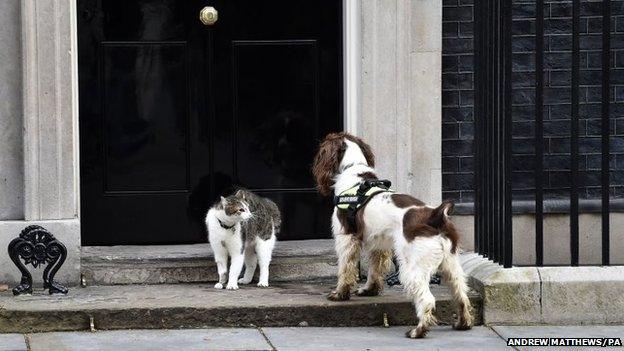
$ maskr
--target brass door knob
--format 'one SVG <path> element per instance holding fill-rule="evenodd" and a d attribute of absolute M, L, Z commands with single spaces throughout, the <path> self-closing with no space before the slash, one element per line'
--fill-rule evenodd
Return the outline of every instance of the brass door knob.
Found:
<path fill-rule="evenodd" d="M 202 23 L 207 26 L 212 25 L 217 22 L 218 18 L 218 12 L 215 8 L 210 6 L 206 6 L 200 11 L 199 18 Z"/>

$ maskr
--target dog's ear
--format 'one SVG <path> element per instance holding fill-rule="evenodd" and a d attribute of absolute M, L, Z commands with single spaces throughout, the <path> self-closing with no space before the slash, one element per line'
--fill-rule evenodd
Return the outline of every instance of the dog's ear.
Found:
<path fill-rule="evenodd" d="M 342 157 L 344 153 L 345 147 L 342 135 L 338 133 L 330 133 L 320 145 L 319 149 L 314 159 L 312 168 L 312 172 L 316 182 L 319 193 L 324 196 L 327 196 L 331 194 L 331 187 L 333 184 L 333 177 L 337 174 Z"/>

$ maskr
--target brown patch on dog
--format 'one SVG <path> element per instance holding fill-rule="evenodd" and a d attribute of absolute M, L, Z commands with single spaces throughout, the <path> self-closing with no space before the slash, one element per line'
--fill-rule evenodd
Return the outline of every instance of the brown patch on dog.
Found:
<path fill-rule="evenodd" d="M 452 243 L 451 253 L 456 253 L 459 240 L 459 234 L 456 228 L 453 223 L 448 216 L 450 216 L 452 212 L 454 207 L 454 203 L 450 201 L 444 201 L 443 203 L 433 210 L 427 223 L 429 225 L 435 228 L 439 228 Z"/>
<path fill-rule="evenodd" d="M 445 201 L 440 205 L 437 208 L 433 209 L 427 224 L 433 227 L 437 228 L 441 228 L 444 224 L 444 223 L 447 218 L 447 216 L 451 214 L 454 207 L 453 203 L 449 201 Z"/>
<path fill-rule="evenodd" d="M 362 240 L 365 226 L 364 215 L 364 210 L 368 204 L 368 202 L 358 209 L 356 213 L 355 220 L 356 228 L 350 227 L 347 215 L 347 210 L 339 209 L 337 211 L 337 217 L 345 233 L 354 235 L 357 239 Z"/>
<path fill-rule="evenodd" d="M 452 245 L 451 250 L 452 253 L 456 253 L 459 241 L 459 233 L 453 223 L 447 218 L 446 219 L 444 223 L 444 224 L 441 228 L 447 238 L 451 241 Z"/>
<path fill-rule="evenodd" d="M 453 202 L 446 201 L 436 208 L 432 209 L 426 207 L 414 208 L 407 211 L 404 216 L 403 221 L 403 232 L 404 236 L 409 243 L 419 236 L 424 236 L 428 237 L 436 235 L 442 232 L 450 240 L 452 245 L 451 250 L 452 254 L 456 252 L 459 240 L 459 234 L 455 226 L 450 220 L 448 216 L 451 212 L 453 207 Z"/>
<path fill-rule="evenodd" d="M 426 204 L 425 203 L 409 195 L 405 194 L 392 194 L 391 197 L 392 200 L 395 205 L 400 208 L 405 208 L 415 206 L 423 206 Z"/>
<path fill-rule="evenodd" d="M 372 172 L 362 172 L 364 173 L 359 173 L 358 176 L 364 180 L 378 180 L 378 177 Z"/>
<path fill-rule="evenodd" d="M 431 210 L 426 208 L 412 208 L 406 212 L 403 218 L 403 233 L 405 238 L 409 243 L 419 236 L 424 236 L 428 237 L 438 235 L 440 231 L 428 225 L 427 222 Z"/>
<path fill-rule="evenodd" d="M 338 133 L 332 133 L 328 134 L 320 145 L 317 153 L 315 156 L 312 168 L 312 172 L 317 185 L 317 189 L 321 195 L 326 196 L 331 195 L 331 187 L 333 184 L 333 178 L 339 170 L 339 166 L 347 146 L 344 141 L 345 139 L 356 143 L 360 148 L 369 166 L 374 167 L 375 162 L 373 153 L 369 145 L 359 138 L 350 134 L 343 132 Z"/>
<path fill-rule="evenodd" d="M 356 229 L 352 228 L 348 225 L 347 212 L 346 210 L 338 209 L 337 212 L 337 217 L 343 229 L 343 232 L 346 233 L 355 235 L 356 233 Z"/>

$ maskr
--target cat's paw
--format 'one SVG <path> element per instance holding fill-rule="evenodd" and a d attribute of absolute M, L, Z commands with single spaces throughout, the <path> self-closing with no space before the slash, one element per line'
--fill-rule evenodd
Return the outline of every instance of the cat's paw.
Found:
<path fill-rule="evenodd" d="M 257 283 L 257 286 L 260 287 L 268 287 L 269 285 L 268 281 L 261 281 Z"/>
<path fill-rule="evenodd" d="M 228 284 L 226 287 L 227 290 L 238 290 L 239 288 L 237 284 Z"/>
<path fill-rule="evenodd" d="M 238 278 L 238 283 L 241 284 L 249 284 L 252 280 L 253 279 L 240 278 L 239 280 Z"/>
<path fill-rule="evenodd" d="M 215 289 L 223 289 L 223 284 L 219 282 L 220 283 L 216 283 L 214 286 Z"/>

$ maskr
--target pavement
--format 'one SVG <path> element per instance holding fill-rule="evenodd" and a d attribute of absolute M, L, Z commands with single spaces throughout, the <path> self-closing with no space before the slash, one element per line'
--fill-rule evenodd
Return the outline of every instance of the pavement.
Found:
<path fill-rule="evenodd" d="M 624 326 L 478 326 L 469 331 L 456 331 L 447 326 L 441 326 L 433 329 L 425 339 L 414 340 L 405 338 L 404 334 L 408 327 L 353 327 L 347 328 L 313 327 L 259 328 L 228 328 L 161 330 L 129 330 L 82 332 L 64 332 L 21 334 L 0 334 L 0 351 L 53 350 L 107 351 L 112 350 L 135 351 L 151 350 L 155 351 L 166 350 L 295 350 L 300 351 L 317 350 L 452 350 L 536 350 L 540 348 L 518 346 L 514 347 L 507 346 L 507 337 L 600 338 L 619 338 L 620 342 L 624 336 Z M 585 347 L 548 347 L 547 350 L 622 350 L 622 347 L 593 348 Z"/>

